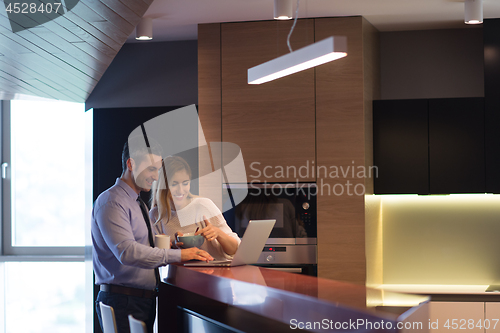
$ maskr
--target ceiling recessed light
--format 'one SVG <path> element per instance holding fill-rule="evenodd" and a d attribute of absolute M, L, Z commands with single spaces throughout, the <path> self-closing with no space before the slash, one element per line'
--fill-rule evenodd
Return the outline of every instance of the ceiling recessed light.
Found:
<path fill-rule="evenodd" d="M 279 20 L 287 20 L 292 19 L 293 8 L 292 4 L 292 0 L 274 0 L 274 19 Z"/>
<path fill-rule="evenodd" d="M 136 40 L 151 40 L 153 37 L 153 31 L 152 18 L 142 18 L 136 28 Z"/>
<path fill-rule="evenodd" d="M 482 0 L 465 0 L 464 13 L 465 18 L 464 20 L 466 24 L 479 24 L 483 23 L 483 11 Z"/>

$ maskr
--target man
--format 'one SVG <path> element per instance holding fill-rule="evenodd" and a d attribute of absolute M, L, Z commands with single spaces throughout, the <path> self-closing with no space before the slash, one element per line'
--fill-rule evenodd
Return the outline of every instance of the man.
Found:
<path fill-rule="evenodd" d="M 163 249 L 151 247 L 150 240 L 150 231 L 147 224 L 151 225 L 143 203 L 138 200 L 140 191 L 150 192 L 152 184 L 158 179 L 158 172 L 161 166 L 161 150 L 157 144 L 145 144 L 144 138 L 130 138 L 125 144 L 122 155 L 122 175 L 112 187 L 102 193 L 97 199 L 94 205 L 91 228 L 93 247 L 93 260 L 96 283 L 101 288 L 95 304 L 100 324 L 102 329 L 102 321 L 99 302 L 114 307 L 118 333 L 129 333 L 128 314 L 146 323 L 148 331 L 152 333 L 156 310 L 157 267 L 170 263 L 194 259 L 201 260 L 214 260 L 208 253 L 196 248 L 182 249 Z"/>

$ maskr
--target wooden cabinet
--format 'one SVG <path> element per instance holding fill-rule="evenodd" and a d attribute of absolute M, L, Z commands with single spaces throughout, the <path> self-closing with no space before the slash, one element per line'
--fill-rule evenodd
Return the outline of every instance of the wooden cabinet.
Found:
<path fill-rule="evenodd" d="M 496 333 L 500 332 L 500 302 L 485 302 L 484 313 L 484 325 L 485 333 Z"/>
<path fill-rule="evenodd" d="M 401 194 L 406 193 L 429 194 L 428 127 L 428 100 L 384 100 L 382 101 L 374 101 L 373 117 L 374 135 L 373 143 L 374 155 L 374 164 L 377 168 L 378 174 L 374 181 L 375 193 L 380 194 Z"/>
<path fill-rule="evenodd" d="M 483 302 L 477 301 L 449 302 L 431 301 L 429 311 L 429 328 L 431 333 L 437 333 L 455 331 L 462 331 L 470 333 L 487 333 L 500 332 L 500 302 Z"/>
<path fill-rule="evenodd" d="M 316 67 L 316 125 L 317 147 L 317 165 L 321 167 L 336 168 L 356 167 L 357 170 L 371 164 L 371 130 L 372 108 L 372 100 L 378 96 L 378 49 L 378 31 L 362 17 L 344 17 L 340 18 L 315 18 L 315 36 L 318 41 L 333 35 L 347 36 L 348 55 L 344 58 Z M 356 189 L 364 188 L 368 194 L 372 190 L 371 179 L 351 173 L 338 177 L 321 175 L 317 180 L 319 194 L 317 199 L 318 211 L 318 276 L 364 284 L 366 280 L 365 228 L 366 224 L 364 194 L 347 193 L 349 183 Z"/>
<path fill-rule="evenodd" d="M 222 141 L 234 143 L 240 146 L 244 158 L 248 181 L 273 182 L 316 181 L 312 172 L 298 174 L 298 169 L 302 166 L 311 168 L 315 160 L 315 71 L 311 69 L 260 85 L 248 85 L 247 80 L 247 69 L 273 59 L 289 52 L 286 42 L 292 22 L 265 21 L 259 22 L 225 23 L 221 25 L 222 112 Z M 299 20 L 291 37 L 291 45 L 294 50 L 314 42 L 314 19 Z"/>
<path fill-rule="evenodd" d="M 374 101 L 374 160 L 378 170 L 378 176 L 375 180 L 375 194 L 398 194 L 403 193 L 426 194 L 485 193 L 485 147 L 484 98 L 453 98 L 447 99 L 380 101 Z"/>
<path fill-rule="evenodd" d="M 429 321 L 428 323 L 431 333 L 442 333 L 461 330 L 470 333 L 484 333 L 485 306 L 485 302 L 437 302 L 433 301 L 430 302 Z"/>
<path fill-rule="evenodd" d="M 206 132 L 208 127 L 211 134 L 220 132 L 222 141 L 239 144 L 246 167 L 248 181 L 273 182 L 317 182 L 318 186 L 318 268 L 318 276 L 364 284 L 366 276 L 364 193 L 372 193 L 372 180 L 350 171 L 372 165 L 371 130 L 372 100 L 379 98 L 378 31 L 361 16 L 353 17 L 299 19 L 291 37 L 291 46 L 295 50 L 333 35 L 347 36 L 348 42 L 348 57 L 260 85 L 247 85 L 247 69 L 290 52 L 285 42 L 293 22 L 268 21 L 228 23 L 212 24 L 199 25 L 199 84 L 200 122 Z M 331 176 L 330 170 L 351 170 L 344 176 Z M 329 170 L 320 177 L 314 171 L 319 168 Z M 200 189 L 211 184 L 200 184 Z M 353 195 L 354 187 L 358 193 Z"/>
<path fill-rule="evenodd" d="M 201 125 L 199 131 L 198 137 L 199 155 L 199 169 L 200 173 L 199 186 L 199 195 L 206 197 L 210 197 L 220 210 L 223 210 L 222 175 L 212 172 L 216 170 L 215 165 L 220 165 L 222 160 L 214 161 L 213 157 L 208 149 L 211 142 L 221 142 L 221 89 L 220 26 L 219 22 L 208 24 L 200 25 L 198 31 L 198 78 L 199 94 L 198 98 L 199 104 L 199 120 Z M 209 173 L 213 176 L 206 177 Z"/>

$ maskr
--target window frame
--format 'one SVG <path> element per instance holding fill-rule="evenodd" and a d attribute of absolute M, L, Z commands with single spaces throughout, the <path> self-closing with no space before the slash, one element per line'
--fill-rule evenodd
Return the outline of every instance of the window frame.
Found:
<path fill-rule="evenodd" d="M 37 246 L 36 247 L 16 246 L 12 246 L 12 237 L 13 223 L 12 219 L 11 182 L 11 105 L 10 100 L 2 100 L 0 107 L 0 137 L 2 141 L 1 150 L 2 159 L 0 172 L 2 185 L 0 196 L 2 224 L 2 237 L 0 237 L 1 255 L 0 261 L 24 260 L 31 261 L 84 261 L 85 256 L 86 246 L 63 247 Z M 6 169 L 5 178 L 3 176 L 3 169 Z M 8 167 L 4 168 L 5 163 Z"/>

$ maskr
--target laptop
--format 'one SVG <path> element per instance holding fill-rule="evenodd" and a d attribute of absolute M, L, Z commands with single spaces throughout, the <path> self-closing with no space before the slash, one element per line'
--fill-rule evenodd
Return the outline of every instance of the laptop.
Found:
<path fill-rule="evenodd" d="M 216 260 L 208 262 L 202 261 L 192 261 L 182 264 L 185 266 L 237 266 L 256 263 L 267 241 L 276 221 L 274 218 L 270 220 L 251 220 L 248 225 L 242 238 L 239 246 L 232 260 Z"/>

